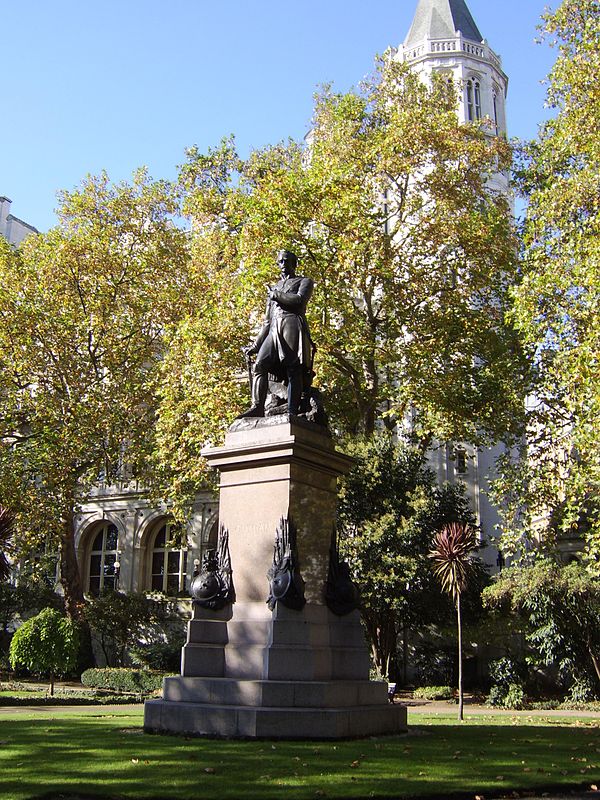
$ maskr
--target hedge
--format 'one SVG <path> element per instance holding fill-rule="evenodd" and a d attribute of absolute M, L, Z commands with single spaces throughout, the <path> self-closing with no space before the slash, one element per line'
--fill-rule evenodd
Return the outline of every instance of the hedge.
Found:
<path fill-rule="evenodd" d="M 81 674 L 81 683 L 85 686 L 97 689 L 140 694 L 150 693 L 160 689 L 166 673 L 154 671 L 125 668 L 90 668 Z"/>
<path fill-rule="evenodd" d="M 414 688 L 413 695 L 414 698 L 431 700 L 451 700 L 454 696 L 454 690 L 449 686 L 426 686 L 422 687 Z"/>

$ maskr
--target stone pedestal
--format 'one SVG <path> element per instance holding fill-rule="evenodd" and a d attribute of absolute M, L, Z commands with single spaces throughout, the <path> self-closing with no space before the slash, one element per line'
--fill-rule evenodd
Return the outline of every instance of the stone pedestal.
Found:
<path fill-rule="evenodd" d="M 241 421 L 227 435 L 224 448 L 208 448 L 204 455 L 220 472 L 220 524 L 229 532 L 229 547 L 236 602 L 217 612 L 195 607 L 182 655 L 181 677 L 165 678 L 163 700 L 146 701 L 145 730 L 232 737 L 340 738 L 401 732 L 406 726 L 406 709 L 388 704 L 386 683 L 369 681 L 370 660 L 357 610 L 342 617 L 334 615 L 324 603 L 324 588 L 328 573 L 330 541 L 335 522 L 337 477 L 349 469 L 352 461 L 336 451 L 326 430 L 293 417 Z M 282 518 L 291 520 L 296 530 L 298 567 L 305 584 L 306 605 L 300 610 L 290 609 L 278 602 L 272 612 L 265 603 L 269 590 L 267 573 L 272 565 L 276 532 Z"/>

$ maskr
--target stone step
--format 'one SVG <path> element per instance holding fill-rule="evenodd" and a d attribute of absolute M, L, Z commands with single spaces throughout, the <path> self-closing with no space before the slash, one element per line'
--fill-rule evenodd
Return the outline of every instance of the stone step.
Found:
<path fill-rule="evenodd" d="M 373 705 L 385 705 L 387 701 L 387 684 L 383 682 L 365 681 L 310 681 L 304 682 L 287 680 L 279 681 L 251 680 L 241 680 L 221 678 L 167 677 L 163 683 L 163 700 L 171 702 L 188 702 L 217 705 L 279 707 L 326 708 Z"/>
<path fill-rule="evenodd" d="M 279 645 L 245 644 L 235 645 L 203 644 L 187 643 L 182 650 L 182 675 L 189 677 L 227 677 L 241 679 L 259 679 L 312 681 L 335 680 L 366 680 L 369 674 L 370 658 L 365 647 L 316 647 L 308 645 Z"/>
<path fill-rule="evenodd" d="M 144 731 L 149 732 L 165 732 L 191 735 L 241 738 L 338 739 L 401 733 L 406 730 L 406 709 L 398 705 L 378 705 L 322 709 L 310 708 L 251 707 L 243 706 L 223 706 L 160 700 L 152 700 L 145 703 Z"/>

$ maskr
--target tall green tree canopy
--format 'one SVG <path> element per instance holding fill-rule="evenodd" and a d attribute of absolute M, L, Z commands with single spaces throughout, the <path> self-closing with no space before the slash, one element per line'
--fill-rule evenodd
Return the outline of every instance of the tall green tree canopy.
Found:
<path fill-rule="evenodd" d="M 170 221 L 176 205 L 166 184 L 154 183 L 141 171 L 131 184 L 112 185 L 106 176 L 88 179 L 79 190 L 62 194 L 58 225 L 46 234 L 29 237 L 17 251 L 0 241 L 0 473 L 4 502 L 16 512 L 15 536 L 22 548 L 40 546 L 45 540 L 61 551 L 61 575 L 68 614 L 79 618 L 83 597 L 74 548 L 74 518 L 79 504 L 100 482 L 128 478 L 124 465 L 135 469 L 128 477 L 149 478 L 140 471 L 152 449 L 159 359 L 163 350 L 164 334 L 178 313 L 180 291 L 185 293 L 186 236 Z"/>
<path fill-rule="evenodd" d="M 547 559 L 540 559 L 532 564 L 503 571 L 483 593 L 484 604 L 507 614 L 512 614 L 520 620 L 528 641 L 543 664 L 557 666 L 564 677 L 575 679 L 591 676 L 596 684 L 600 685 L 600 583 L 580 564 L 575 562 L 565 566 Z"/>
<path fill-rule="evenodd" d="M 428 624 L 441 622 L 452 618 L 452 606 L 442 598 L 433 576 L 428 556 L 436 531 L 451 522 L 473 522 L 473 515 L 461 484 L 437 486 L 432 471 L 427 468 L 424 455 L 416 449 L 394 441 L 392 434 L 381 432 L 370 438 L 359 437 L 347 445 L 357 465 L 342 481 L 339 505 L 340 549 L 350 568 L 361 593 L 362 614 L 371 642 L 375 662 L 385 676 L 395 673 L 396 644 L 398 635 L 416 626 L 421 629 Z M 483 576 L 479 573 L 477 584 L 481 586 Z"/>
<path fill-rule="evenodd" d="M 499 488 L 507 503 L 507 526 L 514 536 L 531 529 L 534 519 L 550 542 L 558 535 L 587 534 L 590 553 L 600 557 L 600 451 L 596 425 L 600 414 L 600 88 L 600 4 L 595 0 L 564 0 L 557 10 L 544 16 L 544 35 L 559 51 L 549 78 L 548 101 L 556 115 L 541 127 L 538 139 L 524 146 L 517 176 L 528 203 L 524 231 L 524 278 L 515 291 L 514 320 L 537 368 L 528 412 L 529 422 L 527 449 L 519 463 L 510 465 Z"/>
<path fill-rule="evenodd" d="M 479 440 L 501 436 L 514 427 L 519 402 L 518 351 L 513 333 L 504 321 L 508 287 L 514 276 L 516 249 L 506 197 L 490 189 L 489 176 L 510 166 L 511 153 L 507 143 L 482 127 L 457 123 L 455 87 L 440 78 L 428 86 L 401 64 L 385 62 L 361 88 L 341 95 L 326 87 L 317 97 L 308 143 L 287 142 L 255 152 L 242 161 L 231 139 L 204 155 L 191 148 L 180 178 L 185 211 L 192 221 L 196 303 L 164 363 L 163 406 L 160 433 L 166 459 L 193 464 L 207 438 L 220 436 L 224 425 L 243 408 L 244 387 L 234 377 L 244 370 L 239 350 L 260 322 L 267 283 L 274 281 L 274 254 L 282 246 L 296 251 L 301 270 L 316 281 L 307 316 L 318 348 L 316 384 L 326 391 L 334 423 L 339 429 L 370 434 L 381 416 L 391 425 L 413 411 L 415 429 L 424 446 L 433 438 Z M 200 476 L 194 472 L 180 477 L 192 483 Z"/>

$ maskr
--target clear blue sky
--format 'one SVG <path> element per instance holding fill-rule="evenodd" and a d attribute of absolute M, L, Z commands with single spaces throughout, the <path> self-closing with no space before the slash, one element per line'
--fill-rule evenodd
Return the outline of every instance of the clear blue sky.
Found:
<path fill-rule="evenodd" d="M 340 90 L 348 89 L 372 69 L 374 55 L 404 40 L 414 13 L 417 0 L 305 0 L 293 2 L 266 0 L 29 0 L 3 4 L 0 25 L 3 89 L 0 104 L 0 194 L 13 199 L 12 213 L 44 231 L 55 222 L 56 191 L 77 185 L 86 174 L 106 170 L 113 180 L 128 179 L 135 168 L 145 164 L 154 177 L 173 177 L 186 147 L 196 143 L 202 150 L 235 132 L 241 152 L 290 137 L 302 138 L 310 123 L 313 93 L 319 84 L 331 82 Z M 545 116 L 543 79 L 554 61 L 554 51 L 533 43 L 545 0 L 466 0 L 482 34 L 502 57 L 505 72 L 509 75 L 508 122 L 511 136 L 532 137 Z"/>

